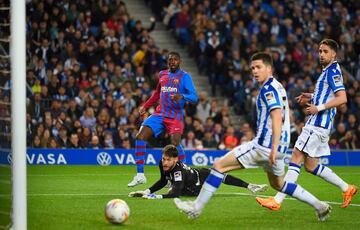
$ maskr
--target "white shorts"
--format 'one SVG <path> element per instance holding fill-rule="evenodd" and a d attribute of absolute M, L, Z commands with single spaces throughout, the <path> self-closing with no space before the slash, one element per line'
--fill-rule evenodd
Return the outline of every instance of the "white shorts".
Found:
<path fill-rule="evenodd" d="M 242 165 L 246 168 L 252 168 L 263 167 L 264 171 L 272 173 L 277 176 L 283 176 L 285 172 L 284 168 L 285 166 L 284 159 L 285 155 L 282 153 L 277 154 L 276 164 L 272 165 L 269 164 L 269 156 L 271 150 L 258 145 L 255 141 L 250 141 L 252 142 L 245 143 L 233 149 L 229 154 L 233 154 Z"/>
<path fill-rule="evenodd" d="M 330 149 L 328 144 L 329 138 L 329 131 L 323 128 L 318 127 L 310 125 L 305 125 L 307 126 L 303 127 L 302 131 L 295 144 L 295 147 L 302 152 L 306 153 L 308 156 L 316 158 L 323 156 L 327 156 L 330 155 Z"/>

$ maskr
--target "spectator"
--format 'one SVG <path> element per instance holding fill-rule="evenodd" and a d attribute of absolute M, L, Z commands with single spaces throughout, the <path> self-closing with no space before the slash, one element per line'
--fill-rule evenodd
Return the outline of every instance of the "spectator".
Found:
<path fill-rule="evenodd" d="M 92 107 L 87 107 L 83 114 L 80 118 L 81 125 L 84 127 L 87 127 L 91 129 L 95 128 L 96 123 L 96 119 L 94 113 L 94 111 Z"/>
<path fill-rule="evenodd" d="M 93 135 L 91 139 L 91 143 L 89 144 L 88 148 L 96 149 L 100 149 L 102 146 L 100 145 L 100 141 L 98 136 L 97 135 Z"/>
<path fill-rule="evenodd" d="M 73 148 L 78 149 L 76 148 L 81 148 L 79 141 L 79 137 L 77 133 L 72 133 L 70 136 L 70 143 L 69 148 Z"/>
<path fill-rule="evenodd" d="M 202 140 L 203 146 L 204 148 L 209 149 L 213 149 L 217 147 L 217 143 L 215 139 L 214 138 L 212 131 L 208 130 L 209 131 L 206 131 Z"/>
<path fill-rule="evenodd" d="M 198 147 L 203 144 L 201 143 L 202 142 L 195 138 L 195 136 L 194 132 L 190 130 L 191 131 L 187 132 L 186 136 L 183 140 L 182 138 L 181 144 L 185 150 L 186 149 L 193 150 L 198 148 Z"/>
<path fill-rule="evenodd" d="M 70 147 L 70 140 L 68 138 L 67 133 L 67 129 L 65 127 L 61 127 L 59 131 L 58 139 L 57 141 L 59 145 L 60 148 L 66 148 Z"/>
<path fill-rule="evenodd" d="M 226 147 L 226 149 L 230 150 L 237 146 L 239 142 L 238 138 L 235 135 L 235 131 L 234 127 L 230 126 L 226 128 L 227 129 L 224 140 L 224 143 Z"/>
<path fill-rule="evenodd" d="M 41 141 L 39 136 L 37 135 L 35 135 L 33 139 L 31 147 L 34 148 L 39 148 L 43 147 L 41 145 Z"/>
<path fill-rule="evenodd" d="M 211 107 L 210 104 L 206 98 L 207 98 L 207 93 L 204 91 L 202 91 L 199 96 L 199 100 L 196 109 L 196 116 L 200 119 L 202 123 L 205 123 L 207 118 L 210 116 L 210 111 Z"/>

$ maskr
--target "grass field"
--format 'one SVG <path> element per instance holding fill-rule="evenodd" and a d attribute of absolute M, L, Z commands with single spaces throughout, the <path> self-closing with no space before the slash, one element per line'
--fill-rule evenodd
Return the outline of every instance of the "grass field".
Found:
<path fill-rule="evenodd" d="M 131 189 L 126 186 L 133 175 L 135 168 L 130 166 L 28 166 L 28 229 L 38 230 L 43 229 L 182 229 L 335 229 L 358 229 L 360 224 L 360 194 L 353 199 L 352 205 L 345 209 L 340 208 L 342 198 L 339 190 L 318 178 L 303 172 L 298 180 L 300 184 L 322 200 L 329 201 L 333 208 L 331 218 L 326 222 L 318 222 L 313 209 L 305 204 L 289 198 L 284 202 L 281 211 L 275 212 L 259 207 L 252 194 L 241 188 L 222 185 L 205 209 L 200 218 L 194 221 L 189 219 L 175 208 L 172 199 L 156 200 L 146 200 L 139 198 L 130 198 L 126 195 L 131 191 L 145 189 L 158 179 L 158 167 L 146 167 L 148 183 Z M 104 207 L 107 201 L 116 198 L 124 199 L 132 210 L 129 220 L 122 226 L 111 225 L 104 219 Z M 360 186 L 360 167 L 333 167 L 333 170 L 346 180 Z M 231 173 L 253 183 L 268 183 L 265 174 L 259 169 L 238 171 Z M 4 222 L 8 217 L 7 212 L 10 202 L 10 196 L 1 194 L 0 199 L 0 226 L 4 227 Z M 8 169 L 1 167 L 0 187 L 3 194 L 10 191 L 10 185 L 4 179 L 8 173 Z M 276 192 L 271 189 L 266 193 L 260 195 L 272 195 Z"/>

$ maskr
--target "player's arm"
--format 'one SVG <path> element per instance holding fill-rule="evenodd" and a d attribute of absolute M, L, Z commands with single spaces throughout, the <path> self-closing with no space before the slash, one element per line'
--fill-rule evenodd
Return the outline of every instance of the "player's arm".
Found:
<path fill-rule="evenodd" d="M 272 110 L 271 110 L 270 114 L 272 121 L 272 141 L 271 152 L 269 158 L 269 160 L 270 164 L 274 164 L 276 162 L 276 158 L 278 147 L 280 141 L 282 124 L 282 114 L 280 108 L 276 108 Z"/>
<path fill-rule="evenodd" d="M 173 198 L 180 197 L 182 191 L 184 187 L 184 181 L 182 180 L 183 181 L 178 181 L 174 182 L 169 192 L 170 193 L 164 194 L 163 193 L 162 198 Z"/>
<path fill-rule="evenodd" d="M 159 82 L 156 89 L 148 100 L 144 103 L 143 107 L 146 109 L 147 109 L 153 105 L 154 103 L 158 101 L 160 97 L 160 93 L 161 87 L 160 82 Z"/>
<path fill-rule="evenodd" d="M 158 195 L 154 194 L 150 194 L 143 196 L 144 198 L 153 199 L 172 198 L 179 197 L 185 185 L 184 175 L 180 169 L 179 171 L 177 171 L 173 172 L 172 178 L 172 186 L 168 193 L 166 194 Z"/>
<path fill-rule="evenodd" d="M 194 103 L 196 103 L 198 100 L 198 96 L 197 96 L 195 87 L 191 78 L 190 75 L 186 74 L 183 78 L 184 89 L 185 89 L 183 93 L 182 94 L 184 100 L 187 101 Z"/>
<path fill-rule="evenodd" d="M 160 179 L 152 185 L 149 189 L 150 193 L 153 193 L 163 188 L 167 184 L 167 180 L 166 179 L 165 174 L 162 168 L 162 164 L 160 160 L 159 168 L 160 172 Z"/>
<path fill-rule="evenodd" d="M 162 169 L 161 161 L 159 165 L 160 171 L 160 179 L 156 182 L 149 188 L 145 190 L 141 190 L 133 192 L 130 192 L 128 196 L 131 197 L 143 197 L 148 195 L 152 195 L 156 196 L 155 194 L 151 194 L 161 189 L 166 185 L 167 181 L 165 177 L 165 175 Z M 153 197 L 154 200 L 157 197 Z"/>
<path fill-rule="evenodd" d="M 281 106 L 279 94 L 277 90 L 272 86 L 270 85 L 268 90 L 260 93 L 262 93 L 263 100 L 265 101 L 272 120 L 272 143 L 271 150 L 269 158 L 269 163 L 273 165 L 276 161 L 277 152 L 281 134 L 282 124 L 282 119 Z"/>
<path fill-rule="evenodd" d="M 295 98 L 298 103 L 302 106 L 303 106 L 310 102 L 313 97 L 313 94 L 311 93 L 304 93 L 303 91 L 303 93 Z"/>
<path fill-rule="evenodd" d="M 341 105 L 347 103 L 347 98 L 344 85 L 343 84 L 342 76 L 340 72 L 339 71 L 333 72 L 329 70 L 329 73 L 327 79 L 329 86 L 333 91 L 335 94 L 335 98 L 328 102 L 323 104 L 316 105 L 316 106 L 312 104 L 307 104 L 308 106 L 306 109 L 307 113 L 312 114 L 316 114 L 321 111 L 330 109 Z"/>

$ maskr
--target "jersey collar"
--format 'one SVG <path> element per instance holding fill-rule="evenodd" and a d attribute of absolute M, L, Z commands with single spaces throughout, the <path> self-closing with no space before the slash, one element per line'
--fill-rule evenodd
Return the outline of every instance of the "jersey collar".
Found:
<path fill-rule="evenodd" d="M 332 66 L 332 65 L 337 64 L 337 63 L 336 59 L 332 64 L 327 67 L 322 69 L 322 72 L 324 72 Z"/>

